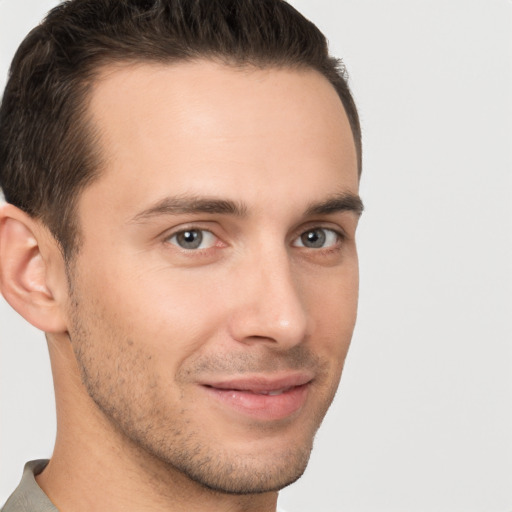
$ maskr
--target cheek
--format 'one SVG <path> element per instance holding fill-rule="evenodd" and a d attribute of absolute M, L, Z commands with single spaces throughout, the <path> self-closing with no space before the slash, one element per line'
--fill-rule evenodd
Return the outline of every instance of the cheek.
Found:
<path fill-rule="evenodd" d="M 189 274 L 183 271 L 166 271 L 123 272 L 120 267 L 106 275 L 89 276 L 86 283 L 86 299 L 95 311 L 91 312 L 98 320 L 97 328 L 104 331 L 115 332 L 118 339 L 129 341 L 152 355 L 157 359 L 163 358 L 169 366 L 177 366 L 191 354 L 199 349 L 219 330 L 226 312 L 218 284 L 201 276 Z"/>
<path fill-rule="evenodd" d="M 358 293 L 358 274 L 357 259 L 352 264 L 344 266 L 336 275 L 326 275 L 324 279 L 318 279 L 316 286 L 310 286 L 307 292 L 307 310 L 313 326 L 312 339 L 318 342 L 329 357 L 335 358 L 339 361 L 343 361 L 349 346 L 354 328 L 357 315 Z"/>

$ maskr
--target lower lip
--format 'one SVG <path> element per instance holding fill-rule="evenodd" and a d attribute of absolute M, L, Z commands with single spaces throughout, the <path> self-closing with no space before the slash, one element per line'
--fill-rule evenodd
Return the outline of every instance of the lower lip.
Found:
<path fill-rule="evenodd" d="M 266 395 L 254 393 L 247 391 L 228 389 L 222 389 L 205 386 L 204 389 L 212 396 L 223 404 L 241 413 L 260 420 L 269 421 L 284 419 L 299 411 L 305 403 L 308 391 L 308 384 L 296 386 L 278 395 Z"/>

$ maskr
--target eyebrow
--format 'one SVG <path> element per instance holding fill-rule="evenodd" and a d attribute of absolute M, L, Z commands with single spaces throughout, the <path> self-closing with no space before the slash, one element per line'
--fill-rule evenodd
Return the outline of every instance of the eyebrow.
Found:
<path fill-rule="evenodd" d="M 131 222 L 143 222 L 155 217 L 163 215 L 174 215 L 200 213 L 228 215 L 233 215 L 239 217 L 243 217 L 247 215 L 247 208 L 242 204 L 230 200 L 195 196 L 175 196 L 165 198 L 149 208 L 144 210 L 131 219 Z"/>
<path fill-rule="evenodd" d="M 247 209 L 246 205 L 231 200 L 214 198 L 184 195 L 182 196 L 166 197 L 152 206 L 135 215 L 130 222 L 137 223 L 147 221 L 155 217 L 166 215 L 173 215 L 203 213 L 209 214 L 232 215 L 238 217 L 243 217 L 247 216 Z M 345 192 L 333 196 L 323 201 L 310 204 L 305 213 L 306 216 L 332 214 L 344 211 L 350 211 L 360 216 L 364 208 L 362 201 L 358 195 L 351 193 Z"/>
<path fill-rule="evenodd" d="M 306 216 L 331 214 L 346 211 L 352 212 L 359 216 L 361 215 L 364 209 L 363 203 L 360 197 L 356 194 L 345 192 L 344 193 L 336 194 L 325 200 L 319 203 L 314 203 L 310 205 L 306 211 Z"/>

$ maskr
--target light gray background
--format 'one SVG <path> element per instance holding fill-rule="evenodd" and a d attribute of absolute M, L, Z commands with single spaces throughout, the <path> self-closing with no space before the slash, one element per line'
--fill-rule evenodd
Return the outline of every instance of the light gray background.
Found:
<path fill-rule="evenodd" d="M 365 154 L 362 192 L 367 208 L 360 227 L 361 289 L 359 321 L 338 396 L 317 438 L 315 450 L 305 477 L 282 493 L 280 505 L 291 512 L 512 512 L 512 17 L 511 0 L 296 0 L 292 3 L 327 34 L 333 54 L 344 57 L 363 122 Z M 25 460 L 50 456 L 55 427 L 51 378 L 44 337 L 13 313 L 0 297 L 0 503 L 17 484 Z M 55 2 L 47 0 L 0 0 L 0 80 L 2 84 L 13 52 L 25 34 Z"/>

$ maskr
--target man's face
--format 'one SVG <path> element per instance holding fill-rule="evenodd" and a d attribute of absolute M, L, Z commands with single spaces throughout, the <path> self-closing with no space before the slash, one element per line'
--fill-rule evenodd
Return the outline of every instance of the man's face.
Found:
<path fill-rule="evenodd" d="M 86 389 L 117 434 L 116 442 L 138 446 L 147 457 L 210 488 L 233 493 L 253 493 L 278 489 L 298 478 L 306 466 L 315 433 L 334 396 L 352 334 L 356 315 L 358 268 L 355 240 L 358 182 L 355 150 L 349 125 L 336 91 L 315 71 L 236 69 L 206 62 L 171 65 L 135 65 L 106 69 L 92 93 L 91 114 L 100 134 L 105 165 L 101 177 L 84 191 L 77 206 L 83 243 L 71 270 L 70 335 Z"/>

